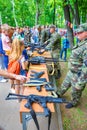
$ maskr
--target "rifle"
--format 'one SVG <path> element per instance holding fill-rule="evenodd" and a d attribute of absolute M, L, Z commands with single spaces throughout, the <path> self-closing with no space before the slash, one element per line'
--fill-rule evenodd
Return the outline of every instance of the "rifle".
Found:
<path fill-rule="evenodd" d="M 39 56 L 35 56 L 37 57 L 33 57 L 28 60 L 31 64 L 35 64 L 35 65 L 44 63 L 49 62 L 58 62 L 60 61 L 56 58 L 50 58 Z"/>
<path fill-rule="evenodd" d="M 46 90 L 47 91 L 54 91 L 54 87 L 52 87 L 51 82 L 47 82 L 46 78 L 40 78 L 34 79 L 36 78 L 30 78 L 30 81 L 28 81 L 22 85 L 24 86 L 37 87 L 35 88 L 39 91 L 41 91 L 41 87 L 43 86 Z"/>
<path fill-rule="evenodd" d="M 41 49 L 41 46 L 39 44 L 35 44 L 31 43 L 32 44 L 28 44 L 28 47 L 30 47 L 30 49 L 32 52 L 38 49 Z"/>
<path fill-rule="evenodd" d="M 39 54 L 43 54 L 40 52 L 41 49 L 45 49 L 45 48 L 49 43 L 48 41 L 47 43 L 43 43 L 43 45 L 40 45 L 40 43 L 36 44 L 32 43 L 28 43 L 27 46 L 28 47 L 30 47 L 30 49 L 32 52 L 36 50 L 40 50 L 38 51 Z"/>
<path fill-rule="evenodd" d="M 9 93 L 7 97 L 6 96 L 6 100 L 10 100 L 23 99 L 27 99 L 27 102 L 24 106 L 29 109 L 30 109 L 30 113 L 35 123 L 38 130 L 40 130 L 39 127 L 38 121 L 37 120 L 36 115 L 32 107 L 33 102 L 34 103 L 38 103 L 41 107 L 42 106 L 44 110 L 45 117 L 49 117 L 48 122 L 49 122 L 48 125 L 48 130 L 50 130 L 51 113 L 50 110 L 47 106 L 47 103 L 69 103 L 65 100 L 67 99 L 61 98 L 55 98 L 51 96 L 44 96 L 34 95 L 32 94 L 27 96 L 25 95 L 21 95 L 17 94 Z"/>
<path fill-rule="evenodd" d="M 30 80 L 25 83 L 21 84 L 14 84 L 15 86 L 18 85 L 26 86 L 33 87 L 37 87 L 35 88 L 39 91 L 41 91 L 41 87 L 43 86 L 46 90 L 47 91 L 54 91 L 55 90 L 53 86 L 52 88 L 52 83 L 51 82 L 47 82 L 46 79 L 47 78 L 36 78 L 38 79 L 34 78 L 30 78 Z"/>
<path fill-rule="evenodd" d="M 9 93 L 7 97 L 6 96 L 6 100 L 10 100 L 21 99 L 27 99 L 27 102 L 24 106 L 29 109 L 32 109 L 32 105 L 33 103 L 37 103 L 41 106 L 43 107 L 45 116 L 47 117 L 49 115 L 49 111 L 46 104 L 49 103 L 69 103 L 65 100 L 67 99 L 61 98 L 55 98 L 51 96 L 47 96 L 33 95 L 34 94 L 28 95 L 29 96 L 17 94 Z"/>

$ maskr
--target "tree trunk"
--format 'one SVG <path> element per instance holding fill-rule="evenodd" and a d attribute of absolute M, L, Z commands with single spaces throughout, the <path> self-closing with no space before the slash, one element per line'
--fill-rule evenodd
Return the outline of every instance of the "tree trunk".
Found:
<path fill-rule="evenodd" d="M 37 25 L 39 20 L 39 6 L 37 0 L 36 2 L 36 12 L 35 21 L 35 25 Z"/>
<path fill-rule="evenodd" d="M 54 6 L 53 17 L 53 23 L 55 26 L 55 15 L 56 7 L 55 0 L 54 1 Z"/>
<path fill-rule="evenodd" d="M 68 38 L 70 43 L 70 48 L 72 49 L 74 43 L 73 30 L 70 26 L 69 27 L 67 23 L 66 25 Z M 65 21 L 67 21 L 71 23 L 70 13 L 69 6 L 66 2 L 68 1 L 66 0 L 64 0 L 64 13 Z"/>
<path fill-rule="evenodd" d="M 76 0 L 74 4 L 75 12 L 75 23 L 78 27 L 80 24 L 80 20 L 78 7 L 78 0 Z"/>

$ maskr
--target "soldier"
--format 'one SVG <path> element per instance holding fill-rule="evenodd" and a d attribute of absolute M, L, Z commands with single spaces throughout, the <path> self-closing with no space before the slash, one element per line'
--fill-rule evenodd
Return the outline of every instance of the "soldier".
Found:
<path fill-rule="evenodd" d="M 48 45 L 47 46 L 46 45 L 45 50 L 52 50 L 52 57 L 55 58 L 59 59 L 59 54 L 61 53 L 59 53 L 61 46 L 61 38 L 59 34 L 57 33 L 55 29 L 57 28 L 53 25 L 50 26 L 50 31 L 51 37 L 44 43 Z M 54 64 L 54 72 L 55 78 L 60 78 L 61 74 L 60 71 L 60 67 L 59 62 L 55 63 Z M 52 70 L 51 69 L 53 68 L 49 67 L 48 66 L 48 71 L 51 72 Z M 41 50 L 44 51 L 44 50 L 45 49 Z"/>
<path fill-rule="evenodd" d="M 43 45 L 45 41 L 46 42 L 50 37 L 50 32 L 49 28 L 44 28 L 41 32 L 41 40 L 40 41 L 41 45 Z"/>
<path fill-rule="evenodd" d="M 71 100 L 66 106 L 66 108 L 71 108 L 75 106 L 79 103 L 80 98 L 82 94 L 83 89 L 84 90 L 87 80 L 87 28 L 85 25 L 85 29 L 83 26 L 83 32 L 81 29 L 82 33 L 81 31 L 79 38 L 81 42 L 79 42 L 77 46 L 73 48 L 70 58 L 68 68 L 69 66 L 69 70 L 67 74 L 65 79 L 62 84 L 60 90 L 57 91 L 57 93 L 60 97 L 61 96 L 71 87 L 72 91 L 71 95 L 72 99 Z"/>
<path fill-rule="evenodd" d="M 31 32 L 29 28 L 30 27 L 25 27 L 24 32 L 24 42 L 25 46 L 29 46 L 28 45 L 31 41 Z"/>

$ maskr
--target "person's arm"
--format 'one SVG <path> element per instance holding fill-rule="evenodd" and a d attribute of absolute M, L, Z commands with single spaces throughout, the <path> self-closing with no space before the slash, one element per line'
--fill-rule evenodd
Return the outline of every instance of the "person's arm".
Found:
<path fill-rule="evenodd" d="M 27 77 L 20 75 L 13 74 L 6 71 L 7 70 L 1 70 L 0 68 L 0 76 L 3 76 L 10 79 L 14 79 L 22 81 L 24 81 Z"/>

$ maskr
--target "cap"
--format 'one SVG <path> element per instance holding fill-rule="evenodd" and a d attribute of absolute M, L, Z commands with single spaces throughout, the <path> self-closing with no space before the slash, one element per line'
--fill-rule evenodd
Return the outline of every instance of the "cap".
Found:
<path fill-rule="evenodd" d="M 80 27 L 82 27 L 84 31 L 87 31 L 87 23 L 83 23 L 85 24 L 81 24 Z"/>
<path fill-rule="evenodd" d="M 77 33 L 87 31 L 87 23 L 85 23 L 80 25 L 79 24 L 79 29 L 78 27 L 76 31 Z"/>
<path fill-rule="evenodd" d="M 79 33 L 84 31 L 85 30 L 81 27 L 80 27 L 76 29 L 76 32 Z"/>

